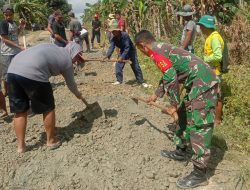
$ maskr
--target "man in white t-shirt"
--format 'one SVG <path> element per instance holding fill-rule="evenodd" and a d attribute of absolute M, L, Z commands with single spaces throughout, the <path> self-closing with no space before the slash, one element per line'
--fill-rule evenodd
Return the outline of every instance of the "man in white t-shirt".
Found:
<path fill-rule="evenodd" d="M 196 32 L 196 24 L 193 20 L 192 15 L 195 14 L 195 11 L 193 11 L 191 5 L 187 4 L 183 7 L 182 11 L 178 12 L 177 13 L 178 16 L 182 16 L 184 21 L 184 27 L 181 40 L 181 47 L 186 50 L 192 53 L 194 53 L 194 49 L 193 44 L 195 38 Z"/>

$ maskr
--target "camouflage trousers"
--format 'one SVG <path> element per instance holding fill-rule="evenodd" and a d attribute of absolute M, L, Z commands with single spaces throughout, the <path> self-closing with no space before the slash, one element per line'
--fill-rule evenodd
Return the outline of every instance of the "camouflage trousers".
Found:
<path fill-rule="evenodd" d="M 182 148 L 189 146 L 191 146 L 193 154 L 192 160 L 193 164 L 201 168 L 206 168 L 210 157 L 210 150 L 213 131 L 213 127 L 215 118 L 215 107 L 217 103 L 218 85 L 216 85 L 210 89 L 191 101 L 189 101 L 188 96 L 188 92 L 184 99 L 184 100 L 181 106 L 178 110 L 179 120 L 179 124 L 175 131 L 175 135 L 173 141 L 176 146 Z"/>

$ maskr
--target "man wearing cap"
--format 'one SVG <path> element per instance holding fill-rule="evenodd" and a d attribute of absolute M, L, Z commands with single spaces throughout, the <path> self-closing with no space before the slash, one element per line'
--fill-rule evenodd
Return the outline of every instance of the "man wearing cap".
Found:
<path fill-rule="evenodd" d="M 110 59 L 114 51 L 115 47 L 119 48 L 119 56 L 118 61 L 115 66 L 116 81 L 112 84 L 117 85 L 122 84 L 123 80 L 123 69 L 125 65 L 125 63 L 121 61 L 125 60 L 130 59 L 132 63 L 131 65 L 130 65 L 133 71 L 137 81 L 140 84 L 144 87 L 148 87 L 148 86 L 145 82 L 144 84 L 143 75 L 141 69 L 138 62 L 137 54 L 136 49 L 133 44 L 127 32 L 122 32 L 118 25 L 118 21 L 114 22 L 113 22 L 109 29 L 113 36 L 111 40 L 109 49 L 105 58 L 103 59 Z"/>
<path fill-rule="evenodd" d="M 225 48 L 224 40 L 223 39 L 219 33 L 215 30 L 215 19 L 213 16 L 207 15 L 203 15 L 205 16 L 202 16 L 197 24 L 200 25 L 201 30 L 203 34 L 207 37 L 205 42 L 204 49 L 204 61 L 210 65 L 214 71 L 217 76 L 221 79 L 222 72 L 221 67 L 221 63 L 223 56 L 223 52 Z M 221 94 L 219 94 L 217 107 L 216 108 L 216 112 L 215 125 L 219 125 L 221 123 L 222 117 L 222 108 L 223 106 Z"/>
<path fill-rule="evenodd" d="M 196 32 L 196 25 L 194 21 L 192 19 L 192 15 L 196 13 L 193 10 L 192 12 L 192 7 L 188 4 L 187 4 L 183 7 L 182 11 L 178 12 L 177 11 L 177 15 L 182 16 L 184 20 L 185 23 L 182 35 L 181 42 L 181 47 L 186 50 L 192 53 L 194 53 L 193 43 L 195 38 Z"/>
<path fill-rule="evenodd" d="M 78 89 L 74 79 L 73 63 L 85 62 L 81 56 L 82 49 L 80 45 L 74 42 L 70 42 L 66 47 L 59 47 L 53 44 L 40 44 L 30 48 L 18 54 L 12 61 L 8 70 L 8 77 L 7 75 L 10 106 L 10 110 L 14 115 L 14 126 L 17 139 L 17 151 L 21 153 L 25 152 L 25 134 L 27 122 L 27 112 L 30 106 L 31 106 L 33 113 L 38 114 L 43 114 L 43 119 L 47 137 L 47 147 L 51 149 L 58 148 L 61 144 L 55 135 L 55 105 L 52 88 L 48 79 L 52 76 L 56 76 L 61 74 L 64 78 L 69 89 L 78 99 L 83 99 L 81 92 Z"/>
<path fill-rule="evenodd" d="M 52 26 L 53 31 L 55 38 L 55 44 L 60 47 L 65 47 L 67 45 L 68 41 L 66 37 L 65 27 L 63 23 L 63 16 L 61 12 L 61 10 L 60 12 L 59 10 L 54 13 L 55 17 L 55 20 Z"/>
<path fill-rule="evenodd" d="M 86 33 L 82 35 L 81 33 L 82 27 L 81 23 L 80 22 L 76 17 L 75 19 L 75 14 L 73 12 L 69 12 L 68 15 L 70 20 L 69 25 L 69 31 L 70 29 L 69 38 L 70 40 L 75 42 L 79 44 L 81 45 L 79 46 L 83 46 L 83 41 L 86 35 L 89 35 L 87 34 Z M 90 52 L 90 47 L 88 39 L 86 42 L 87 48 L 87 52 Z"/>
<path fill-rule="evenodd" d="M 93 21 L 92 19 L 92 36 L 91 40 L 92 48 L 94 48 L 94 40 L 96 36 L 97 40 L 99 46 L 100 48 L 100 39 L 101 35 L 100 31 L 101 27 L 101 20 L 100 22 L 98 14 L 95 14 L 94 19 Z"/>

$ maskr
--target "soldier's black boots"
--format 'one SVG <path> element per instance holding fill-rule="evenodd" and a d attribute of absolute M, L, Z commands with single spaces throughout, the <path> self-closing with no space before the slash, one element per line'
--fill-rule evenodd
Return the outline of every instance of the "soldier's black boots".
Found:
<path fill-rule="evenodd" d="M 204 168 L 200 168 L 196 166 L 194 166 L 194 170 L 187 176 L 183 178 L 179 178 L 176 183 L 178 187 L 185 189 L 190 188 L 198 187 L 199 186 L 208 185 L 208 181 L 206 175 L 206 169 Z"/>
<path fill-rule="evenodd" d="M 172 151 L 162 150 L 161 153 L 162 156 L 165 157 L 175 160 L 180 161 L 188 161 L 191 157 L 189 153 L 187 152 L 185 148 L 184 149 L 178 148 L 174 151 Z"/>

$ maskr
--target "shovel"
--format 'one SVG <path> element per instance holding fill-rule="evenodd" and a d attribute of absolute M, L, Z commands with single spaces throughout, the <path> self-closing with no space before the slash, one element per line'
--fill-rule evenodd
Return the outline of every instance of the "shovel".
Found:
<path fill-rule="evenodd" d="M 118 60 L 119 59 L 108 59 L 104 61 L 102 60 L 104 59 L 99 59 L 87 58 L 81 57 L 83 58 L 85 62 L 97 61 L 102 62 L 118 62 Z M 119 61 L 120 62 L 132 64 L 131 60 L 121 60 L 123 61 Z"/>
<path fill-rule="evenodd" d="M 158 104 L 154 102 L 150 102 L 148 103 L 148 102 L 145 98 L 136 96 L 132 96 L 131 99 L 137 104 L 138 104 L 138 100 L 142 101 L 143 102 L 153 106 L 158 108 L 161 109 L 162 112 L 171 116 L 172 118 L 173 116 L 174 122 L 176 122 L 178 121 L 178 116 L 177 112 L 173 112 L 173 109 L 172 108 L 163 106 Z"/>
<path fill-rule="evenodd" d="M 85 119 L 86 117 L 87 121 L 91 122 L 98 118 L 102 116 L 103 113 L 101 108 L 98 102 L 94 102 L 93 104 L 89 104 L 84 98 L 82 100 L 85 105 L 86 105 L 86 109 L 82 112 Z"/>

